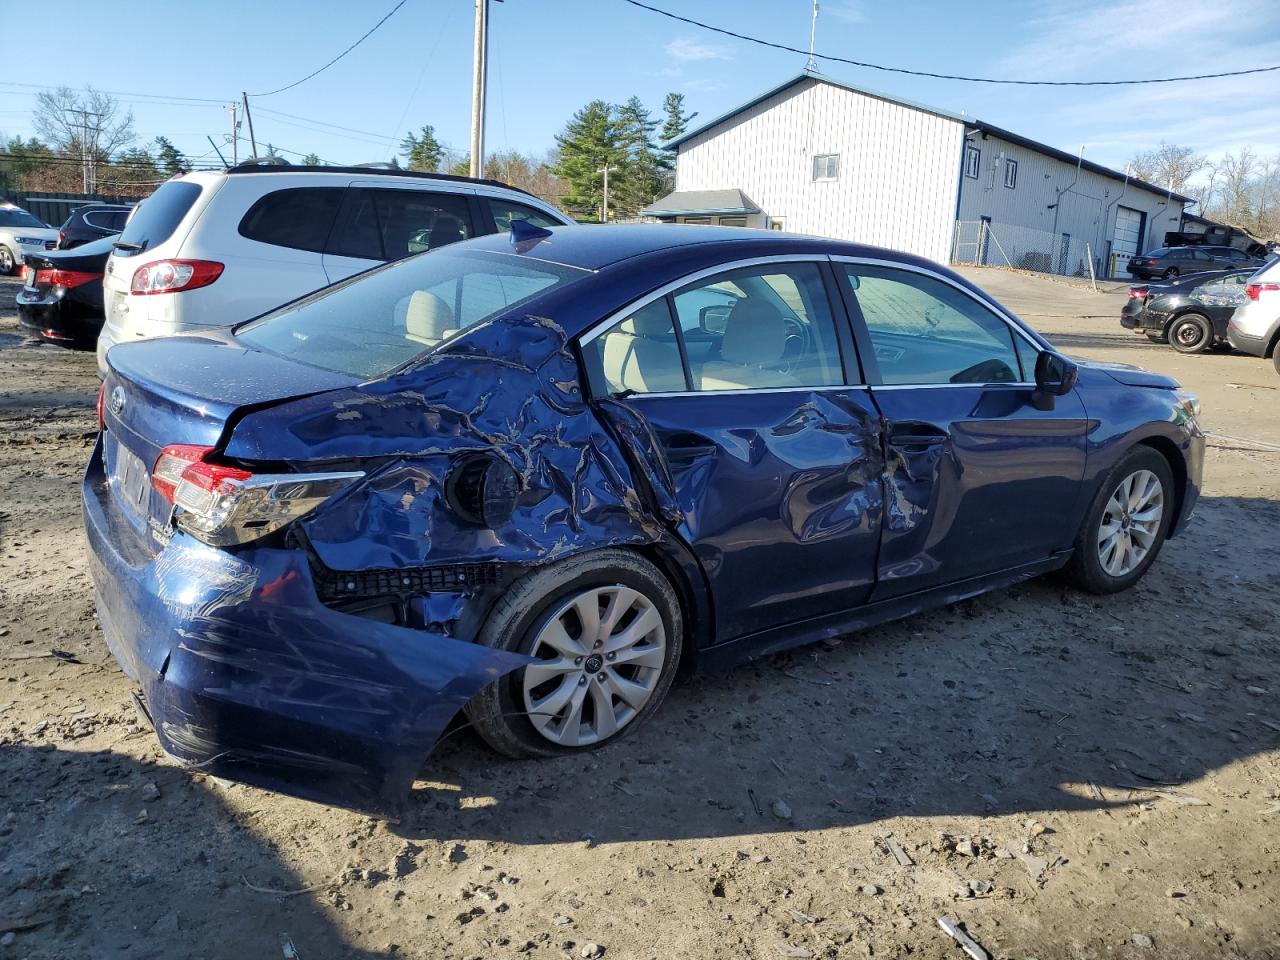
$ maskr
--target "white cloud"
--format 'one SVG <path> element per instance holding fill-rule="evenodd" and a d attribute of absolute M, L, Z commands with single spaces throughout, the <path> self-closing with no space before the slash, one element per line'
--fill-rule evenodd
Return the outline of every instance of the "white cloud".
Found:
<path fill-rule="evenodd" d="M 819 24 L 823 16 L 828 15 L 847 23 L 854 24 L 865 22 L 867 18 L 862 0 L 841 0 L 841 2 L 828 2 L 820 6 Z"/>
<path fill-rule="evenodd" d="M 673 59 L 681 62 L 715 60 L 719 59 L 726 60 L 732 59 L 732 53 L 727 47 L 718 44 L 702 42 L 686 36 L 678 36 L 666 44 L 664 48 L 667 55 Z"/>

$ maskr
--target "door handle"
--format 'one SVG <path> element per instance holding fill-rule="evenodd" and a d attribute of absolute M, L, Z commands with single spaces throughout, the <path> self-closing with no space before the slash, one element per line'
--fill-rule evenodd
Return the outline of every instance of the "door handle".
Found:
<path fill-rule="evenodd" d="M 901 421 L 891 424 L 888 434 L 888 441 L 891 445 L 917 447 L 930 446 L 951 442 L 951 437 L 948 431 L 932 423 L 912 421 Z"/>
<path fill-rule="evenodd" d="M 669 458 L 680 459 L 687 459 L 714 453 L 717 447 L 714 441 L 702 435 L 691 432 L 680 431 L 667 435 L 662 441 Z"/>

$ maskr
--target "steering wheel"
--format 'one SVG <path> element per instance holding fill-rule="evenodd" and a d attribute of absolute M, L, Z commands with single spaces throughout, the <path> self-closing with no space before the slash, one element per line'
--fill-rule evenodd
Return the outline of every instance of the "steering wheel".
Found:
<path fill-rule="evenodd" d="M 980 362 L 964 369 L 950 377 L 950 383 L 1003 383 L 1016 382 L 1017 378 L 1010 367 L 1004 362 L 998 359 L 992 358 Z"/>
<path fill-rule="evenodd" d="M 784 317 L 787 328 L 782 353 L 777 364 L 778 370 L 785 374 L 790 374 L 792 367 L 809 351 L 810 331 L 796 317 Z"/>

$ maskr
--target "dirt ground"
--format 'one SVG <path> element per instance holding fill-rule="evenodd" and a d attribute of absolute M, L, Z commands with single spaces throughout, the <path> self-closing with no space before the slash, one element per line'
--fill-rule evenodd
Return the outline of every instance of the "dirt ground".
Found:
<path fill-rule="evenodd" d="M 1280 596 L 1280 380 L 1268 362 L 1228 353 L 1185 358 L 1118 327 L 1123 286 L 1107 291 L 981 269 L 969 273 L 1069 352 L 1168 371 L 1201 396 L 1210 439 L 1204 499 L 1186 535 L 1170 543 L 1145 581 L 1129 593 L 1099 600 L 1045 579 L 710 679 L 680 684 L 647 730 L 586 758 L 516 763 L 496 758 L 466 729 L 450 737 L 425 764 L 408 817 L 392 824 L 183 771 L 165 758 L 130 706 L 130 685 L 109 656 L 96 627 L 81 530 L 78 482 L 94 431 L 94 356 L 26 342 L 15 326 L 12 279 L 0 288 L 0 958 L 523 958 L 964 958 L 936 918 L 954 918 L 995 958 L 1280 957 L 1280 657 L 1275 649 Z"/>

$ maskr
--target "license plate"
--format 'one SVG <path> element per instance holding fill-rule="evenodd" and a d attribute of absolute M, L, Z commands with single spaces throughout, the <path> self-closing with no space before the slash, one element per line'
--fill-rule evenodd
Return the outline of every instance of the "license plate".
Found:
<path fill-rule="evenodd" d="M 111 444 L 112 452 L 108 466 L 108 480 L 117 497 L 137 513 L 145 513 L 144 506 L 150 487 L 149 473 L 143 461 L 120 443 Z"/>

